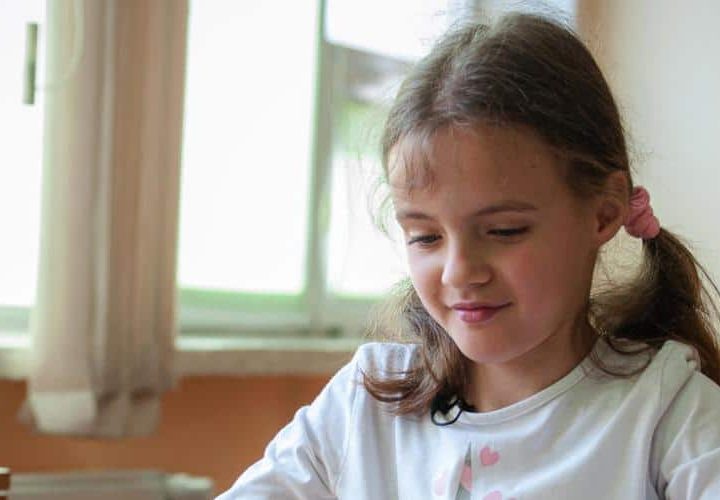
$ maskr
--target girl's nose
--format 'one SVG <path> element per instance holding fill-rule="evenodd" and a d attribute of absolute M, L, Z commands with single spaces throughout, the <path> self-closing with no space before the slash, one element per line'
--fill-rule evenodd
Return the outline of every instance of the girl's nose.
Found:
<path fill-rule="evenodd" d="M 473 242 L 457 243 L 449 245 L 444 264 L 441 280 L 443 285 L 458 288 L 462 288 L 474 285 L 480 285 L 488 283 L 492 278 L 492 273 L 491 268 L 487 261 L 482 254 L 481 250 L 474 241 Z"/>

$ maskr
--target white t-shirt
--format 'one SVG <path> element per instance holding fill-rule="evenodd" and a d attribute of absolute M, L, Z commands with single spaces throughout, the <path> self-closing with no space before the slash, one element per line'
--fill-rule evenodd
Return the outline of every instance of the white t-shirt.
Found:
<path fill-rule="evenodd" d="M 720 388 L 697 370 L 697 359 L 692 348 L 668 340 L 643 372 L 627 378 L 605 375 L 587 358 L 560 380 L 531 397 L 501 409 L 483 413 L 464 413 L 450 426 L 435 426 L 428 414 L 422 417 L 392 415 L 363 388 L 361 370 L 372 372 L 409 369 L 417 345 L 370 343 L 359 348 L 352 361 L 338 372 L 311 405 L 301 408 L 292 420 L 269 444 L 262 459 L 247 469 L 220 499 L 283 499 L 454 500 L 461 498 L 484 500 L 658 500 L 720 500 Z M 643 356 L 628 358 L 616 354 L 601 340 L 594 347 L 607 365 L 618 368 L 644 362 Z"/>

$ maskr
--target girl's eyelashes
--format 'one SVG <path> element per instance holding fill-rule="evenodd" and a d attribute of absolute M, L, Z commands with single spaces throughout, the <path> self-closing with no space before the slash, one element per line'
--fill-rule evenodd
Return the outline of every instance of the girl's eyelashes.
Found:
<path fill-rule="evenodd" d="M 529 226 L 513 228 L 501 228 L 489 230 L 488 234 L 501 237 L 502 238 L 509 238 L 523 234 L 529 230 Z M 437 242 L 441 237 L 435 234 L 427 234 L 413 237 L 408 240 L 408 245 L 418 244 L 420 246 L 429 246 Z"/>
<path fill-rule="evenodd" d="M 430 245 L 434 243 L 441 238 L 439 235 L 435 235 L 429 234 L 431 235 L 422 235 L 414 237 L 409 239 L 408 245 L 418 244 L 421 246 L 426 246 Z"/>
<path fill-rule="evenodd" d="M 530 227 L 524 227 L 515 228 L 497 229 L 489 230 L 489 234 L 495 235 L 503 237 L 510 237 L 519 235 L 527 232 Z"/>

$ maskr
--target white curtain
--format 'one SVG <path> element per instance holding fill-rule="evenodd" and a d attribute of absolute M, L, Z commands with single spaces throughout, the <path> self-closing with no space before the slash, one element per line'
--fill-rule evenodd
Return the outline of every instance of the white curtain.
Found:
<path fill-rule="evenodd" d="M 172 387 L 175 320 L 175 279 L 180 150 L 188 0 L 48 0 L 47 53 L 48 57 L 43 200 L 38 288 L 35 312 L 31 320 L 33 365 L 23 417 L 40 432 L 115 437 L 147 434 L 157 426 L 161 394 Z"/>

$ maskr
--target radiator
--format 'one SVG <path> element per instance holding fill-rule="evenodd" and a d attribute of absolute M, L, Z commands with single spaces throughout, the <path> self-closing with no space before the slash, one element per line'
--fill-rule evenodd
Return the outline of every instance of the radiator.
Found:
<path fill-rule="evenodd" d="M 211 500 L 213 496 L 213 484 L 210 479 L 190 476 L 183 474 L 168 474 L 152 471 L 109 471 L 105 472 L 77 472 L 57 474 L 33 473 L 12 473 L 9 500 Z"/>

